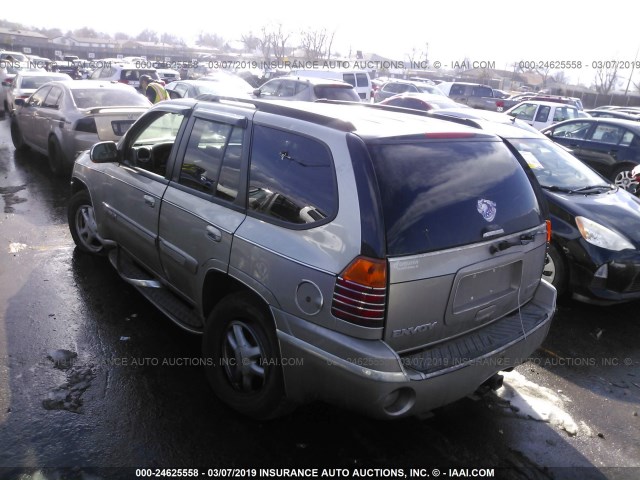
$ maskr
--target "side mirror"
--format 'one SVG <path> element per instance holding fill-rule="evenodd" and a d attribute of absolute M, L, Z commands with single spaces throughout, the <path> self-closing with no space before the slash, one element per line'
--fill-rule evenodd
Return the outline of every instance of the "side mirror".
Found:
<path fill-rule="evenodd" d="M 112 141 L 106 141 L 95 144 L 90 151 L 90 159 L 95 163 L 106 163 L 117 162 L 119 157 L 116 143 Z"/>
<path fill-rule="evenodd" d="M 253 95 L 257 97 L 260 97 L 261 95 L 261 89 L 259 88 L 257 88 L 253 90 Z"/>
<path fill-rule="evenodd" d="M 17 98 L 14 100 L 14 104 L 17 106 L 21 106 L 22 107 L 26 105 L 27 105 L 25 99 L 21 98 Z"/>

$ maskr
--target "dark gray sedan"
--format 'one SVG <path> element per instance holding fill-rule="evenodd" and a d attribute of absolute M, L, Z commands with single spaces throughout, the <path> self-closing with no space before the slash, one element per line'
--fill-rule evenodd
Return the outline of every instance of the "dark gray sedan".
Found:
<path fill-rule="evenodd" d="M 574 155 L 622 188 L 634 192 L 636 183 L 631 174 L 633 167 L 640 163 L 640 125 L 636 121 L 608 118 L 581 118 L 561 122 L 540 131 L 556 142 L 571 149 Z"/>

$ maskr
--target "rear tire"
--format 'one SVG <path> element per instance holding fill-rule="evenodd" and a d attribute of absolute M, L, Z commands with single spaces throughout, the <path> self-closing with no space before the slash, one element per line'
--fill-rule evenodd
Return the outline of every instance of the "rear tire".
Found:
<path fill-rule="evenodd" d="M 79 250 L 85 253 L 96 255 L 104 255 L 106 252 L 98 234 L 94 211 L 89 193 L 85 189 L 75 193 L 69 201 L 68 208 L 68 223 L 72 237 Z"/>
<path fill-rule="evenodd" d="M 57 176 L 61 176 L 68 170 L 66 158 L 60 146 L 59 141 L 54 137 L 50 137 L 48 145 L 48 159 L 49 167 L 53 174 Z"/>
<path fill-rule="evenodd" d="M 19 126 L 17 120 L 13 119 L 11 122 L 10 129 L 12 142 L 17 152 L 18 151 L 25 151 L 29 149 L 28 145 L 25 142 Z"/>
<path fill-rule="evenodd" d="M 290 411 L 290 404 L 286 400 L 278 343 L 273 322 L 265 307 L 251 295 L 245 292 L 231 294 L 222 299 L 210 314 L 204 331 L 202 350 L 203 357 L 207 359 L 206 375 L 217 396 L 226 404 L 242 414 L 261 420 L 273 419 Z"/>

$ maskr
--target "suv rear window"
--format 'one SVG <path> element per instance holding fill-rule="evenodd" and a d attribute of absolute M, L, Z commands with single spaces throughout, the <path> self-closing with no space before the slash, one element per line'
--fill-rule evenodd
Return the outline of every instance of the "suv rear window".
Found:
<path fill-rule="evenodd" d="M 475 243 L 510 234 L 537 226 L 542 222 L 541 210 L 524 169 L 502 142 L 469 140 L 436 141 L 418 142 L 368 143 L 380 189 L 387 240 L 387 250 L 390 255 L 405 255 L 422 253 Z"/>
<path fill-rule="evenodd" d="M 354 91 L 352 87 L 340 86 L 332 86 L 320 85 L 314 87 L 315 96 L 320 99 L 338 100 L 347 101 L 354 101 L 359 102 L 361 97 Z"/>

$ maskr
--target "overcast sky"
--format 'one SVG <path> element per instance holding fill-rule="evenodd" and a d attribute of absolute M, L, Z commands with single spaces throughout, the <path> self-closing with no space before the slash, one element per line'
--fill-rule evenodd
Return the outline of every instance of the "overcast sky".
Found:
<path fill-rule="evenodd" d="M 284 29 L 295 35 L 304 30 L 324 28 L 335 33 L 333 50 L 345 55 L 360 50 L 404 61 L 413 48 L 421 52 L 428 47 L 430 62 L 441 61 L 443 65 L 468 57 L 472 60 L 494 61 L 496 68 L 510 69 L 509 65 L 518 60 L 571 60 L 583 62 L 582 72 L 574 72 L 578 76 L 594 77 L 591 62 L 601 60 L 634 60 L 640 43 L 638 23 L 640 4 L 631 1 L 611 0 L 595 2 L 568 0 L 544 0 L 528 2 L 499 0 L 416 1 L 406 0 L 402 2 L 359 0 L 350 2 L 342 0 L 262 0 L 220 1 L 182 0 L 175 2 L 159 2 L 159 8 L 142 0 L 130 2 L 93 2 L 73 0 L 65 1 L 55 8 L 49 0 L 30 0 L 27 8 L 3 8 L 0 17 L 34 27 L 59 28 L 64 32 L 86 26 L 110 34 L 120 31 L 134 36 L 146 28 L 162 33 L 171 33 L 191 42 L 202 32 L 217 34 L 228 40 L 240 40 L 242 33 L 258 33 L 262 26 L 281 23 Z"/>

